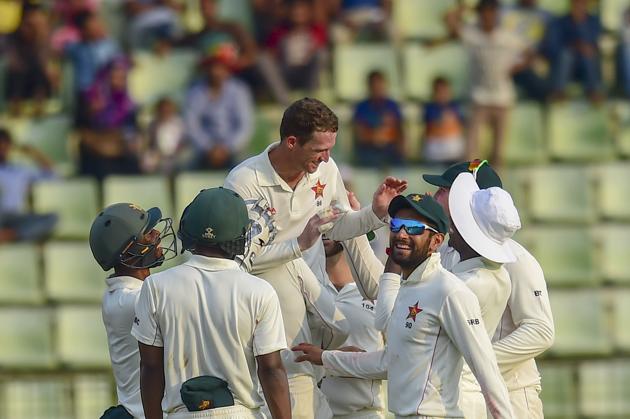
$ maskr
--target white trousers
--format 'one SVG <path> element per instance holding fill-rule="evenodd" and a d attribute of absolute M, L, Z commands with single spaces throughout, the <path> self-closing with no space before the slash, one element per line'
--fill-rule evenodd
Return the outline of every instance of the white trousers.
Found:
<path fill-rule="evenodd" d="M 325 396 L 316 385 L 313 377 L 306 375 L 295 375 L 288 377 L 289 390 L 291 401 L 291 411 L 293 419 L 332 419 L 333 415 Z M 267 417 L 271 419 L 271 415 L 266 404 L 262 409 Z"/>
<path fill-rule="evenodd" d="M 516 418 L 540 419 L 544 419 L 542 402 L 540 398 L 540 393 L 541 389 L 540 385 L 536 385 L 512 391 L 509 392 L 510 401 Z"/>
<path fill-rule="evenodd" d="M 167 415 L 167 419 L 185 419 L 208 418 L 237 419 L 264 419 L 267 417 L 259 410 L 261 409 L 252 410 L 240 405 L 205 410 L 196 412 L 178 412 Z M 270 418 L 272 416 L 266 416 Z"/>

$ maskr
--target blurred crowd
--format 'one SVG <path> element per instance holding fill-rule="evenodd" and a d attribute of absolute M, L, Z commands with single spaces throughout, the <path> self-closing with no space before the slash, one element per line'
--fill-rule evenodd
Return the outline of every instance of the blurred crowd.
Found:
<path fill-rule="evenodd" d="M 4 100 L 0 106 L 9 118 L 38 117 L 46 113 L 46 102 L 57 95 L 70 81 L 71 113 L 78 139 L 78 174 L 102 179 L 109 174 L 158 173 L 168 175 L 187 170 L 230 169 L 243 157 L 254 132 L 256 104 L 270 103 L 285 106 L 300 95 L 317 95 L 322 76 L 330 73 L 332 50 L 335 45 L 373 42 L 398 44 L 397 31 L 392 18 L 393 0 L 248 0 L 252 18 L 249 27 L 238 20 L 221 18 L 219 0 L 58 0 L 50 1 L 4 0 L 0 5 L 0 51 L 4 67 L 2 85 Z M 581 86 L 580 93 L 596 106 L 610 96 L 630 97 L 630 6 L 621 17 L 620 33 L 606 34 L 599 19 L 597 1 L 570 0 L 567 14 L 555 15 L 540 7 L 536 0 L 516 0 L 503 4 L 497 0 L 459 1 L 443 17 L 446 37 L 418 40 L 428 47 L 457 40 L 468 53 L 468 96 L 455 97 L 450 79 L 440 75 L 432 81 L 432 93 L 418 117 L 423 127 L 420 156 L 405 155 L 406 143 L 401 104 L 389 95 L 387 74 L 375 69 L 365 80 L 369 94 L 355 106 L 352 118 L 353 164 L 370 167 L 399 166 L 410 160 L 444 164 L 478 157 L 480 133 L 488 129 L 492 134 L 492 165 L 500 167 L 510 110 L 517 99 L 551 102 L 567 100 L 569 87 Z M 197 75 L 180 97 L 162 96 L 149 105 L 134 103 L 127 80 L 138 51 L 161 57 L 183 50 L 195 51 Z M 12 193 L 19 169 L 8 161 L 8 150 L 0 152 L 0 185 L 3 213 L 21 212 L 7 204 Z M 602 80 L 602 38 L 608 34 L 616 38 L 616 88 L 606 89 Z M 24 186 L 39 176 L 54 176 L 47 158 L 30 149 L 21 149 L 38 163 L 43 173 L 19 175 Z M 1 130 L 0 149 L 11 149 L 11 133 Z M 71 80 L 65 80 L 64 66 L 71 67 Z"/>

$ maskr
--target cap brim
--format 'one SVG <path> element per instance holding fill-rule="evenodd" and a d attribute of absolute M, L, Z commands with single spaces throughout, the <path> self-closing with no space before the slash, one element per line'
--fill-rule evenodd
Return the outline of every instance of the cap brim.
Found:
<path fill-rule="evenodd" d="M 147 212 L 148 220 L 143 232 L 146 234 L 147 233 L 153 229 L 162 218 L 162 214 L 160 209 L 156 207 L 154 207 L 147 210 Z"/>
<path fill-rule="evenodd" d="M 501 263 L 510 263 L 515 261 L 516 259 L 513 253 L 510 249 L 507 241 L 503 244 L 498 243 L 490 238 L 481 230 L 474 217 L 471 204 L 473 194 L 480 189 L 478 186 L 473 175 L 469 173 L 462 173 L 456 178 L 451 187 L 449 195 L 449 206 L 451 218 L 458 231 L 466 243 L 481 256 L 494 262 Z"/>
<path fill-rule="evenodd" d="M 424 180 L 424 181 L 432 185 L 440 187 L 444 187 L 449 188 L 451 187 L 451 183 L 450 183 L 440 175 L 430 175 L 424 174 L 426 175 L 421 175 Z"/>
<path fill-rule="evenodd" d="M 397 212 L 401 209 L 405 208 L 409 208 L 413 210 L 420 215 L 428 220 L 432 224 L 436 224 L 431 215 L 426 212 L 421 208 L 415 206 L 413 202 L 408 198 L 402 195 L 398 195 L 392 200 L 388 209 L 389 216 L 393 218 Z"/>

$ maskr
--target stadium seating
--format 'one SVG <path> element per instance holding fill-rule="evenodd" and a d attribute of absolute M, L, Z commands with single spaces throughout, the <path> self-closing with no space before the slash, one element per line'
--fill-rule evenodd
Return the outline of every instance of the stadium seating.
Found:
<path fill-rule="evenodd" d="M 617 145 L 620 154 L 625 157 L 630 157 L 630 105 L 625 101 L 619 101 L 614 105 L 615 113 L 614 111 Z"/>
<path fill-rule="evenodd" d="M 528 208 L 526 199 L 525 180 L 528 173 L 527 169 L 522 170 L 518 169 L 513 169 L 509 170 L 505 170 L 500 173 L 503 189 L 509 192 L 518 211 L 523 228 L 527 228 L 528 212 Z"/>
<path fill-rule="evenodd" d="M 70 368 L 110 368 L 110 362 L 108 350 L 107 336 L 103 324 L 100 306 L 82 306 L 65 305 L 57 307 L 55 315 L 56 327 L 56 347 L 59 360 L 62 364 Z"/>
<path fill-rule="evenodd" d="M 623 285 L 630 285 L 630 226 L 626 224 L 612 224 L 610 225 L 603 225 L 597 229 L 598 241 L 599 244 L 597 258 L 600 262 L 600 273 L 603 279 Z"/>
<path fill-rule="evenodd" d="M 34 185 L 33 192 L 33 208 L 36 213 L 56 213 L 60 218 L 54 232 L 54 238 L 88 239 L 89 231 L 92 222 L 100 208 L 100 199 L 97 182 L 91 178 L 76 178 L 71 179 L 40 182 Z"/>
<path fill-rule="evenodd" d="M 14 244 L 10 245 L 0 246 L 0 266 L 2 266 L 2 275 L 0 281 L 0 303 L 9 304 L 38 304 L 43 302 L 42 284 L 40 282 L 42 277 L 41 268 L 41 259 L 39 249 L 35 246 L 31 244 Z"/>
<path fill-rule="evenodd" d="M 105 280 L 106 275 L 94 260 L 87 242 L 47 242 L 44 248 L 45 278 L 47 296 L 52 300 L 63 301 L 100 302 L 105 288 Z"/>
<path fill-rule="evenodd" d="M 443 0 L 439 1 L 429 0 L 407 0 L 393 2 L 393 16 L 394 24 L 399 36 L 405 39 L 429 39 L 442 38 L 447 35 L 446 26 L 444 20 L 445 15 L 447 11 L 457 4 L 455 0 Z"/>
<path fill-rule="evenodd" d="M 161 209 L 163 216 L 172 216 L 172 200 L 169 186 L 166 178 L 158 176 L 110 176 L 103 181 L 103 194 L 104 206 L 110 205 L 114 203 L 127 202 L 138 205 L 146 210 L 152 207 L 158 207 Z"/>
<path fill-rule="evenodd" d="M 34 368 L 45 369 L 54 366 L 55 361 L 53 347 L 51 318 L 49 309 L 43 308 L 0 308 L 0 336 L 2 336 L 2 345 L 0 345 L 0 369 L 30 369 Z"/>
<path fill-rule="evenodd" d="M 600 216 L 606 219 L 621 221 L 630 221 L 630 205 L 628 205 L 627 197 L 630 196 L 630 168 L 627 164 L 621 163 L 599 166 L 597 170 L 597 179 L 598 203 Z"/>
<path fill-rule="evenodd" d="M 367 91 L 367 75 L 373 70 L 383 71 L 389 83 L 391 96 L 397 97 L 400 95 L 399 82 L 400 77 L 396 52 L 387 44 L 361 44 L 357 45 L 340 45 L 335 47 L 334 52 L 333 70 L 334 76 L 335 91 L 341 100 L 357 101 L 366 97 Z"/>
<path fill-rule="evenodd" d="M 251 0 L 220 0 L 219 5 L 219 15 L 225 20 L 238 22 L 247 30 L 251 33 L 254 33 L 253 15 L 252 11 Z"/>
<path fill-rule="evenodd" d="M 103 411 L 110 406 L 117 404 L 111 393 L 112 381 L 109 376 L 103 375 L 86 374 L 74 377 L 73 382 L 74 404 L 74 411 L 77 418 L 96 418 L 101 417 Z"/>
<path fill-rule="evenodd" d="M 176 219 L 180 217 L 184 209 L 195 197 L 201 190 L 216 187 L 223 186 L 227 172 L 223 171 L 215 172 L 189 172 L 178 175 L 175 180 L 175 197 Z"/>
<path fill-rule="evenodd" d="M 455 98 L 462 98 L 466 91 L 467 76 L 466 72 L 467 66 L 467 57 L 461 44 L 453 42 L 446 44 L 430 47 L 423 46 L 415 43 L 408 44 L 404 47 L 403 54 L 404 86 L 405 95 L 410 98 L 424 100 L 430 100 L 433 79 L 438 76 L 445 76 L 450 80 L 453 92 Z"/>
<path fill-rule="evenodd" d="M 630 330 L 627 323 L 628 319 L 630 319 L 630 291 L 627 289 L 617 289 L 610 295 L 612 302 L 612 322 L 613 326 L 615 347 L 620 350 L 627 352 L 630 351 Z"/>
<path fill-rule="evenodd" d="M 600 13 L 602 22 L 605 28 L 611 31 L 618 31 L 623 22 L 623 13 L 630 5 L 630 1 L 626 0 L 600 0 Z"/>
<path fill-rule="evenodd" d="M 612 352 L 612 344 L 605 309 L 605 297 L 596 289 L 583 288 L 579 290 L 564 291 L 556 290 L 550 293 L 550 300 L 553 313 L 556 334 L 554 343 L 549 353 L 560 356 L 569 356 L 606 355 Z"/>
<path fill-rule="evenodd" d="M 535 102 L 517 104 L 510 114 L 510 119 L 505 148 L 505 160 L 509 165 L 518 164 L 528 164 L 545 162 L 546 158 L 546 150 L 544 132 L 543 115 L 541 107 Z"/>
<path fill-rule="evenodd" d="M 75 416 L 72 407 L 72 382 L 66 377 L 48 377 L 24 378 L 7 380 L 4 385 L 5 394 L 4 401 L 0 406 L 0 417 L 6 418 L 53 419 L 67 419 L 72 418 L 83 419 L 88 417 Z M 99 416 L 90 416 L 94 418 Z"/>
<path fill-rule="evenodd" d="M 577 417 L 577 390 L 575 382 L 575 372 L 572 366 L 568 364 L 557 364 L 546 362 L 538 365 L 542 380 L 542 390 L 541 397 L 543 402 L 545 419 L 572 419 Z"/>
<path fill-rule="evenodd" d="M 378 185 L 381 183 L 385 176 L 384 174 L 374 169 L 353 168 L 349 177 L 349 184 L 350 188 L 355 194 L 359 200 L 362 206 L 371 205 L 373 195 Z"/>
<path fill-rule="evenodd" d="M 610 160 L 614 155 L 614 149 L 609 112 L 606 106 L 595 107 L 585 102 L 570 102 L 559 104 L 551 105 L 548 112 L 548 131 L 547 136 L 552 157 L 563 160 L 574 161 L 603 161 Z"/>
<path fill-rule="evenodd" d="M 578 228 L 550 227 L 541 227 L 531 228 L 521 234 L 527 244 L 526 246 L 542 266 L 546 279 L 551 286 L 588 286 L 598 284 L 599 278 L 593 246 L 594 241 L 591 233 L 588 229 Z"/>
<path fill-rule="evenodd" d="M 535 221 L 561 223 L 589 223 L 595 220 L 596 216 L 595 205 L 595 193 L 591 173 L 583 167 L 546 166 L 548 167 L 534 168 L 530 169 L 525 177 L 528 194 L 527 201 L 529 214 Z"/>
<path fill-rule="evenodd" d="M 608 417 L 626 417 L 630 409 L 630 364 L 629 360 L 615 360 L 582 362 L 579 368 L 579 404 L 581 413 L 586 417 L 595 417 L 599 418 Z"/>

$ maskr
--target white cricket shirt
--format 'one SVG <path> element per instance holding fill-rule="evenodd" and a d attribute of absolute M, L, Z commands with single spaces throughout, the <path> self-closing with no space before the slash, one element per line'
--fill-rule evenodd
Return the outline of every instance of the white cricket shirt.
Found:
<path fill-rule="evenodd" d="M 264 281 L 240 270 L 236 262 L 231 260 L 193 255 L 187 262 L 149 277 L 145 280 L 136 308 L 136 318 L 131 332 L 141 343 L 164 348 L 165 393 L 162 403 L 164 413 L 187 412 L 180 395 L 181 384 L 191 378 L 203 375 L 215 376 L 226 381 L 236 403 L 250 409 L 255 409 L 263 406 L 263 399 L 258 390 L 259 384 L 255 357 L 287 348 L 278 298 L 272 287 Z"/>
<path fill-rule="evenodd" d="M 470 289 L 457 277 L 443 268 L 440 262 L 440 257 L 437 253 L 432 255 L 407 278 L 403 280 L 387 328 L 387 347 L 385 351 L 369 353 L 346 353 L 338 351 L 326 351 L 323 356 L 324 366 L 337 374 L 364 377 L 388 378 L 389 410 L 399 416 L 464 417 L 458 406 L 460 377 L 462 366 L 462 355 L 480 382 L 488 406 L 496 417 L 509 418 L 513 416 L 508 394 L 498 369 L 490 341 L 486 332 L 477 299 Z"/>
<path fill-rule="evenodd" d="M 329 376 L 322 379 L 321 390 L 327 398 L 334 415 L 346 415 L 366 409 L 381 410 L 385 408 L 383 397 L 381 380 Z M 350 327 L 350 334 L 342 346 L 355 346 L 369 352 L 378 351 L 384 349 L 384 342 L 382 334 L 374 328 L 374 302 L 363 298 L 359 292 L 356 283 L 348 283 L 337 294 L 336 303 L 348 320 Z"/>
<path fill-rule="evenodd" d="M 144 418 L 144 414 L 140 391 L 140 358 L 137 340 L 132 336 L 131 331 L 134 319 L 135 307 L 143 282 L 139 279 L 128 276 L 115 276 L 106 278 L 107 289 L 102 297 L 102 316 L 107 335 L 109 351 L 116 386 L 118 401 L 135 418 Z"/>

